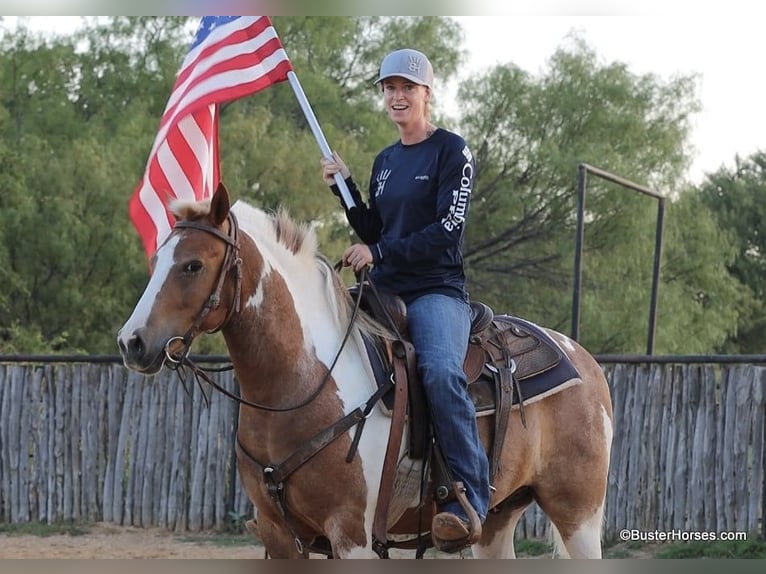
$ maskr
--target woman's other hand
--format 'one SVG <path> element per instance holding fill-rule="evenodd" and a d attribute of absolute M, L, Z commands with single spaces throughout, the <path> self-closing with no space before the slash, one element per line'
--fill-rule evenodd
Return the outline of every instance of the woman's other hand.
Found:
<path fill-rule="evenodd" d="M 342 262 L 343 266 L 351 266 L 355 272 L 361 271 L 364 267 L 373 263 L 373 257 L 370 247 L 364 244 L 355 244 L 345 250 L 342 256 Z"/>

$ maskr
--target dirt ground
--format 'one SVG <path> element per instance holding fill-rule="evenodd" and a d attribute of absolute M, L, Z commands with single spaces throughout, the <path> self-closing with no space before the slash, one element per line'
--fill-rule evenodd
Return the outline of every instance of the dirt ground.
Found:
<path fill-rule="evenodd" d="M 254 539 L 253 544 L 233 544 L 223 544 L 225 537 L 213 534 L 179 534 L 158 528 L 142 528 L 117 526 L 112 524 L 101 523 L 87 526 L 87 532 L 80 534 L 58 534 L 46 536 L 0 534 L 0 559 L 224 559 L 264 559 L 264 550 Z M 619 545 L 605 551 L 605 557 L 634 558 L 652 558 L 652 548 L 626 550 L 626 545 Z M 414 552 L 391 550 L 392 558 L 414 558 Z M 438 554 L 439 558 L 461 558 L 459 554 Z M 436 558 L 432 549 L 426 553 L 426 558 Z M 537 555 L 528 558 L 549 558 L 549 555 Z M 470 559 L 470 550 L 462 557 Z"/>
<path fill-rule="evenodd" d="M 240 543 L 245 536 L 237 537 L 236 544 L 223 544 L 227 537 L 214 534 L 180 534 L 157 528 L 126 527 L 103 523 L 87 526 L 87 531 L 80 534 L 59 534 L 43 536 L 8 534 L 0 533 L 0 560 L 5 559 L 263 559 L 265 554 L 263 547 L 254 540 L 252 545 Z M 403 551 L 391 550 L 392 558 L 414 558 L 414 551 Z M 450 555 L 442 554 L 442 558 L 460 558 L 460 554 Z M 426 552 L 426 558 L 434 558 L 432 550 Z M 325 558 L 320 555 L 312 555 L 312 558 Z M 464 557 L 470 558 L 470 551 Z"/>
<path fill-rule="evenodd" d="M 241 559 L 263 558 L 263 546 L 250 545 L 221 546 L 214 543 L 211 536 L 197 535 L 181 535 L 156 528 L 147 528 L 123 527 L 106 524 L 89 525 L 87 533 L 74 535 L 60 534 L 42 537 L 27 535 L 10 535 L 0 534 L 0 559 L 91 559 L 106 558 L 127 559 L 131 558 L 150 559 Z"/>

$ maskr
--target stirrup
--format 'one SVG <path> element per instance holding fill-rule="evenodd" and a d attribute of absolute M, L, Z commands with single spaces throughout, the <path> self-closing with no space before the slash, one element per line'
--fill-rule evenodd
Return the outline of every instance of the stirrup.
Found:
<path fill-rule="evenodd" d="M 435 534 L 432 522 L 432 537 L 434 545 L 440 551 L 451 553 L 457 552 L 476 543 L 481 538 L 482 532 L 482 527 L 480 519 L 476 511 L 468 500 L 465 493 L 466 491 L 462 482 L 453 482 L 453 488 L 457 501 L 465 512 L 468 518 L 468 522 L 453 513 L 439 513 L 434 516 L 434 521 L 438 520 L 441 514 L 441 519 L 449 519 L 453 517 L 459 522 L 458 526 L 466 531 L 466 535 L 453 540 L 445 539 L 439 537 Z"/>

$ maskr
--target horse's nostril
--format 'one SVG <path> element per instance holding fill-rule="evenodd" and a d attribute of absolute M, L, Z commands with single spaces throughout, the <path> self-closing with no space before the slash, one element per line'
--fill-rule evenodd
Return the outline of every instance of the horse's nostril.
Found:
<path fill-rule="evenodd" d="M 142 340 L 139 335 L 134 335 L 129 341 L 129 349 L 132 355 L 136 357 L 142 356 L 144 349 L 144 345 Z"/>
<path fill-rule="evenodd" d="M 119 341 L 119 346 L 123 356 L 135 360 L 137 360 L 141 358 L 145 351 L 145 345 L 139 333 L 136 332 L 126 340 L 122 338 Z"/>

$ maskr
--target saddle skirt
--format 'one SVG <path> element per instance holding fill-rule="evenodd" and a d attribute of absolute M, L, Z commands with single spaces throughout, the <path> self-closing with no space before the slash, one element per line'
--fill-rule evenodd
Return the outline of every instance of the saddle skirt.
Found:
<path fill-rule="evenodd" d="M 550 335 L 538 325 L 520 318 L 508 315 L 495 315 L 491 325 L 470 341 L 464 366 L 468 383 L 468 390 L 476 408 L 477 416 L 494 414 L 496 405 L 496 381 L 499 369 L 508 368 L 508 359 L 513 362 L 511 366 L 516 383 L 513 387 L 512 408 L 519 408 L 521 403 L 528 404 L 562 390 L 572 381 L 579 382 L 579 372 Z"/>
<path fill-rule="evenodd" d="M 485 304 L 472 301 L 473 322 L 464 365 L 469 395 L 474 403 L 478 417 L 495 414 L 498 375 L 503 368 L 511 369 L 516 383 L 512 391 L 512 408 L 517 409 L 523 404 L 534 402 L 566 388 L 568 383 L 579 381 L 579 373 L 560 347 L 544 329 L 534 323 L 509 315 L 497 315 Z M 391 353 L 384 341 L 365 339 L 365 345 L 378 386 L 383 385 L 390 379 L 393 368 Z M 393 406 L 393 393 L 387 393 L 379 406 L 389 417 Z M 420 384 L 419 380 L 409 381 L 409 385 Z M 400 330 L 404 321 L 399 318 Z"/>
<path fill-rule="evenodd" d="M 424 495 L 438 506 L 456 498 L 455 484 L 437 443 L 432 447 L 429 414 L 424 389 L 416 368 L 415 350 L 407 336 L 406 307 L 401 299 L 389 294 L 381 294 L 373 289 L 372 295 L 362 291 L 361 307 L 399 335 L 396 341 L 364 338 L 368 355 L 379 389 L 394 379 L 395 385 L 378 403 L 382 411 L 392 419 L 391 433 L 386 451 L 373 529 L 373 539 L 391 546 L 386 531 L 395 534 L 412 513 L 406 510 L 418 505 L 418 497 Z M 497 315 L 485 304 L 475 301 L 471 303 L 472 319 L 469 342 L 463 367 L 466 375 L 468 393 L 475 406 L 477 416 L 493 416 L 494 435 L 487 451 L 490 464 L 490 481 L 498 474 L 511 409 L 518 408 L 521 412 L 521 422 L 525 424 L 523 406 L 580 382 L 578 371 L 556 342 L 544 329 L 529 321 L 508 315 Z M 429 486 L 424 492 L 424 480 L 428 480 Z"/>

